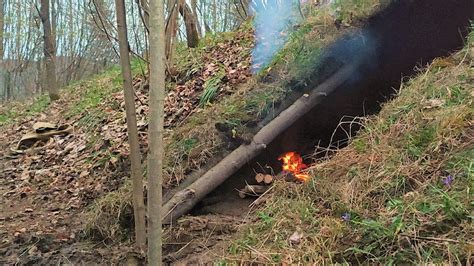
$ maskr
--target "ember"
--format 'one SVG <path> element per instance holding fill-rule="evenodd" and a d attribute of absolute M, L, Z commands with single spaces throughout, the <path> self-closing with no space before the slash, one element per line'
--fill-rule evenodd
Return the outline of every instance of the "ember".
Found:
<path fill-rule="evenodd" d="M 303 161 L 302 157 L 298 154 L 294 152 L 289 152 L 285 154 L 284 154 L 278 158 L 278 160 L 283 161 L 283 170 L 290 173 L 294 176 L 300 181 L 301 181 L 305 182 L 309 180 L 309 175 L 300 172 L 307 168 L 307 165 L 303 163 Z"/>

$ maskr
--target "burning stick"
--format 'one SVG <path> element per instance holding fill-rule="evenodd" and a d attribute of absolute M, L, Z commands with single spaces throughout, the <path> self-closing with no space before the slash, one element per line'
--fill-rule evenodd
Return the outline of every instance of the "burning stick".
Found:
<path fill-rule="evenodd" d="M 257 196 L 257 197 L 264 193 L 268 190 L 268 186 L 258 185 L 246 185 L 243 189 L 239 191 L 239 197 L 241 198 L 245 198 L 251 196 Z"/>
<path fill-rule="evenodd" d="M 294 152 L 288 152 L 277 159 L 283 161 L 283 170 L 287 172 L 292 174 L 297 180 L 305 182 L 309 180 L 309 175 L 300 172 L 308 167 L 307 166 L 307 165 L 303 163 L 303 161 L 302 157 L 298 154 Z"/>

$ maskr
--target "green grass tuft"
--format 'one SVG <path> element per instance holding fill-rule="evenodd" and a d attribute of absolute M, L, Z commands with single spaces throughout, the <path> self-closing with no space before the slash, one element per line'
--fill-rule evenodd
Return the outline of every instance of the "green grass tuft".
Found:
<path fill-rule="evenodd" d="M 213 77 L 205 82 L 204 86 L 204 90 L 200 99 L 200 101 L 199 105 L 201 108 L 212 102 L 212 101 L 217 95 L 219 90 L 219 86 L 223 77 L 225 76 L 225 72 L 224 71 L 220 71 Z"/>

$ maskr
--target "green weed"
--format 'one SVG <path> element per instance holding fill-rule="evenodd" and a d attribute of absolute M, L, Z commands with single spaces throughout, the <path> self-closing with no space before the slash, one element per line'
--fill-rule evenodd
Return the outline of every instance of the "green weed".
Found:
<path fill-rule="evenodd" d="M 212 101 L 217 95 L 219 90 L 219 86 L 223 77 L 225 76 L 225 72 L 223 71 L 219 71 L 216 75 L 205 82 L 204 86 L 204 90 L 202 95 L 200 99 L 200 106 L 201 108 L 212 102 Z"/>

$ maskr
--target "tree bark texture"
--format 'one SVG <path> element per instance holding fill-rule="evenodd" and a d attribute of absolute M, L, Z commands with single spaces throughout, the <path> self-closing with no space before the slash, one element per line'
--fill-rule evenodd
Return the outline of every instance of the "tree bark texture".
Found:
<path fill-rule="evenodd" d="M 148 212 L 149 216 L 148 223 L 148 261 L 149 265 L 161 265 L 162 261 L 162 218 L 161 214 L 162 198 L 163 165 L 164 147 L 163 141 L 164 127 L 164 110 L 165 88 L 165 73 L 166 69 L 165 60 L 165 30 L 164 7 L 162 0 L 151 0 L 150 7 L 150 89 L 149 105 L 150 107 L 149 140 L 148 173 L 148 182 L 149 186 L 148 195 Z"/>
<path fill-rule="evenodd" d="M 133 88 L 132 85 L 132 78 L 130 62 L 129 50 L 126 19 L 125 6 L 124 0 L 115 0 L 116 6 L 117 24 L 117 28 L 119 40 L 120 58 L 121 68 L 122 72 L 127 124 L 128 138 L 130 146 L 131 176 L 133 184 L 133 201 L 135 226 L 136 244 L 138 248 L 143 251 L 145 250 L 146 241 L 145 220 L 145 209 L 143 195 L 143 186 L 140 151 L 136 117 L 136 113 Z"/>
<path fill-rule="evenodd" d="M 41 0 L 41 4 L 40 15 L 43 27 L 44 51 L 46 75 L 46 84 L 49 94 L 51 100 L 54 101 L 60 99 L 59 91 L 57 83 L 55 61 L 55 47 L 54 40 L 51 27 L 49 0 Z"/>
<path fill-rule="evenodd" d="M 190 48 L 194 48 L 198 46 L 199 42 L 199 34 L 197 28 L 197 14 L 194 14 L 192 10 L 184 0 L 180 0 L 179 11 L 185 23 L 187 46 Z"/>

